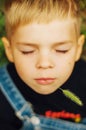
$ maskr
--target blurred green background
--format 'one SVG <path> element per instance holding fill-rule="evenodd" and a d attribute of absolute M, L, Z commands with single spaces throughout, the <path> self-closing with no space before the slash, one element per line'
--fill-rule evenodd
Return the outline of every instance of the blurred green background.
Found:
<path fill-rule="evenodd" d="M 5 30 L 5 24 L 4 15 L 2 11 L 0 9 L 0 66 L 1 66 L 9 61 L 7 60 L 4 49 L 3 44 L 1 40 L 2 37 L 6 35 Z"/>
<path fill-rule="evenodd" d="M 9 61 L 7 60 L 4 49 L 3 44 L 1 40 L 2 37 L 6 35 L 5 26 L 5 22 L 4 15 L 2 11 L 3 5 L 4 0 L 0 0 L 0 66 L 1 66 Z M 85 34 L 86 37 L 86 0 L 82 0 L 80 1 L 81 9 L 82 23 L 81 29 L 81 33 L 84 34 Z M 85 39 L 85 44 L 83 48 L 82 58 L 86 60 L 86 41 Z"/>

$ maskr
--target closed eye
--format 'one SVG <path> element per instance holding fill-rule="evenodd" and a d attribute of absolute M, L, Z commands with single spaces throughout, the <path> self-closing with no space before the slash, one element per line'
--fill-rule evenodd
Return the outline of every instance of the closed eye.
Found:
<path fill-rule="evenodd" d="M 20 51 L 25 55 L 34 53 L 34 50 L 30 51 Z"/>
<path fill-rule="evenodd" d="M 70 50 L 56 50 L 57 53 L 66 53 Z"/>

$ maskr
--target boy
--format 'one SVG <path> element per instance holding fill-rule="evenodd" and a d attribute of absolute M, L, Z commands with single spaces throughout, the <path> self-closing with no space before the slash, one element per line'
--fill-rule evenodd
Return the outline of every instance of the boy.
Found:
<path fill-rule="evenodd" d="M 86 63 L 80 59 L 84 42 L 84 36 L 80 34 L 80 22 L 79 9 L 76 1 L 72 0 L 6 0 L 5 7 L 5 14 L 6 24 L 7 38 L 2 38 L 7 56 L 10 62 L 9 64 L 4 67 L 0 69 L 0 85 L 1 89 L 0 96 L 0 130 L 6 130 L 4 129 L 13 130 L 48 130 L 86 130 L 86 102 L 85 98 L 86 94 Z M 79 97 L 83 104 L 82 106 L 81 106 L 70 100 L 70 99 L 63 95 L 62 90 L 68 89 Z"/>

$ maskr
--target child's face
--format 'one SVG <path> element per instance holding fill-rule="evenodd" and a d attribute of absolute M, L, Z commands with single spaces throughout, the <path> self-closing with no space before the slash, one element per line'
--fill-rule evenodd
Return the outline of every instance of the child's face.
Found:
<path fill-rule="evenodd" d="M 14 62 L 17 71 L 21 79 L 29 86 L 34 90 L 39 93 L 42 94 L 49 94 L 53 92 L 66 82 L 69 77 L 71 74 L 75 63 L 78 59 L 80 56 L 82 48 L 83 43 L 83 39 L 82 35 L 79 39 L 77 39 L 75 26 L 74 23 L 68 20 L 60 21 L 55 21 L 51 22 L 48 24 L 39 24 L 35 23 L 26 25 L 24 26 L 20 26 L 13 35 L 11 39 L 11 43 L 5 40 L 3 40 L 8 58 L 10 61 Z"/>

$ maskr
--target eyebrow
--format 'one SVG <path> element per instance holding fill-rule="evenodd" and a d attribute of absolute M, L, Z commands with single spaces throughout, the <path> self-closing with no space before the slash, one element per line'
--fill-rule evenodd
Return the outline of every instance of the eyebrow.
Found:
<path fill-rule="evenodd" d="M 74 42 L 72 41 L 68 40 L 70 41 L 67 40 L 67 41 L 55 42 L 54 45 L 61 45 L 68 44 L 72 44 Z"/>
<path fill-rule="evenodd" d="M 34 43 L 24 42 L 17 42 L 18 45 L 29 46 L 37 47 L 39 44 L 38 43 Z M 68 40 L 70 41 L 66 40 L 68 41 L 55 42 L 51 44 L 53 44 L 53 46 L 57 46 L 67 44 L 72 44 L 74 42 L 72 41 Z"/>
<path fill-rule="evenodd" d="M 22 42 L 17 42 L 17 45 L 22 46 L 26 46 L 37 47 L 37 44 L 36 43 L 32 43 Z"/>

